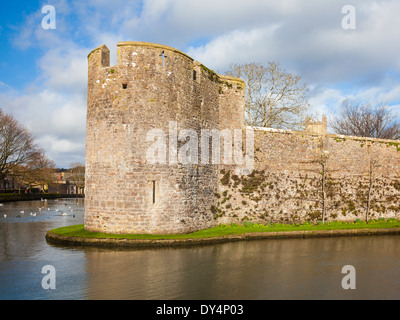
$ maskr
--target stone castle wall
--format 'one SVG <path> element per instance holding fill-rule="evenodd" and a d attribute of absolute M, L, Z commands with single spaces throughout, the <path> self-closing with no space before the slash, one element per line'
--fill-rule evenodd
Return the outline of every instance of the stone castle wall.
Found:
<path fill-rule="evenodd" d="M 225 170 L 220 171 L 220 187 L 218 195 L 218 206 L 213 208 L 219 223 L 225 223 L 249 221 L 256 223 L 298 223 L 306 221 L 321 221 L 323 200 L 322 185 L 323 169 L 322 164 L 324 160 L 326 182 L 325 186 L 326 198 L 325 203 L 327 221 L 353 221 L 357 219 L 365 220 L 371 172 L 373 177 L 370 196 L 371 202 L 369 219 L 390 218 L 399 218 L 400 212 L 400 141 L 374 139 L 326 134 L 318 135 L 308 132 L 295 132 L 259 128 L 255 134 L 255 170 L 250 176 L 237 176 L 233 171 Z"/>
<path fill-rule="evenodd" d="M 90 231 L 113 233 L 151 233 L 155 234 L 186 233 L 225 223 L 251 221 L 255 223 L 288 223 L 321 220 L 322 206 L 326 208 L 326 221 L 364 219 L 368 197 L 370 193 L 370 218 L 398 218 L 400 211 L 400 141 L 370 139 L 326 134 L 326 118 L 320 123 L 307 120 L 305 132 L 254 128 L 254 170 L 249 174 L 241 174 L 243 166 L 225 163 L 224 152 L 225 145 L 221 145 L 221 164 L 213 164 L 211 160 L 212 148 L 210 143 L 208 163 L 188 158 L 180 151 L 188 146 L 188 141 L 195 141 L 190 146 L 202 149 L 201 138 L 204 130 L 245 131 L 244 111 L 245 85 L 242 80 L 219 75 L 185 54 L 171 47 L 141 42 L 119 42 L 116 66 L 110 66 L 110 52 L 106 46 L 98 47 L 88 55 L 88 98 L 87 121 L 85 228 Z M 165 141 L 165 150 L 157 149 L 158 161 L 152 162 L 148 152 L 156 141 Z M 199 140 L 193 140 L 187 136 L 196 136 Z M 242 149 L 247 150 L 243 139 Z M 326 191 L 323 199 L 322 185 Z M 181 163 L 186 159 L 189 163 Z"/>

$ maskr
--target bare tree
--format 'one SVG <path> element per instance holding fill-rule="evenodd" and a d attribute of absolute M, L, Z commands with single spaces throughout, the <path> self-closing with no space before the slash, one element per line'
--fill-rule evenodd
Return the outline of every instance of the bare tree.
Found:
<path fill-rule="evenodd" d="M 254 63 L 240 65 L 236 64 L 231 65 L 227 75 L 243 79 L 246 83 L 246 95 L 245 116 L 247 124 L 251 126 L 256 126 L 287 129 L 300 129 L 304 123 L 304 115 L 309 106 L 306 94 L 308 90 L 305 84 L 300 83 L 301 78 L 291 73 L 284 71 L 277 63 L 269 62 L 267 66 Z"/>
<path fill-rule="evenodd" d="M 11 115 L 4 113 L 0 108 L 0 179 L 4 178 L 8 176 L 12 176 L 14 182 L 16 182 L 19 186 L 23 184 L 37 184 L 43 186 L 49 181 L 49 173 L 54 166 L 53 162 L 47 158 L 44 151 L 40 149 L 35 143 L 32 135 L 25 127 L 20 124 Z"/>
<path fill-rule="evenodd" d="M 8 175 L 11 175 L 13 171 L 18 169 L 19 166 L 24 166 L 35 157 L 35 155 L 38 149 L 30 132 L 16 121 L 12 116 L 5 113 L 0 109 L 0 178 L 3 178 Z"/>
<path fill-rule="evenodd" d="M 335 133 L 339 134 L 366 137 L 386 139 L 400 139 L 400 121 L 391 112 L 386 104 L 378 104 L 373 106 L 369 104 L 362 104 L 354 100 L 347 100 L 343 102 L 338 116 L 333 119 L 331 126 Z"/>
<path fill-rule="evenodd" d="M 41 186 L 43 191 L 45 191 L 45 186 L 54 181 L 55 163 L 47 157 L 43 150 L 38 150 L 34 156 L 31 160 L 25 167 L 22 178 L 29 185 L 37 185 Z"/>
<path fill-rule="evenodd" d="M 320 197 L 314 200 L 321 205 L 321 209 L 322 223 L 325 224 L 327 213 L 328 208 L 327 203 L 327 184 L 328 176 L 327 163 L 330 157 L 330 153 L 326 150 L 324 150 L 323 145 L 322 139 L 321 138 L 319 148 L 315 149 L 316 155 L 314 160 L 309 161 L 309 163 L 314 163 L 319 165 L 319 173 L 321 177 L 320 184 Z"/>
<path fill-rule="evenodd" d="M 314 155 L 311 159 L 298 161 L 301 163 L 311 165 L 311 167 L 303 170 L 314 173 L 311 175 L 317 179 L 315 192 L 311 193 L 309 198 L 306 200 L 312 201 L 319 205 L 321 209 L 317 215 L 314 214 L 314 219 L 321 218 L 323 225 L 327 221 L 329 209 L 330 210 L 337 207 L 336 203 L 328 200 L 333 197 L 333 195 L 337 193 L 337 184 L 333 182 L 333 174 L 340 169 L 334 169 L 328 164 L 332 154 L 326 149 L 326 142 L 324 142 L 324 137 L 319 136 L 316 147 L 314 150 Z"/>
<path fill-rule="evenodd" d="M 366 215 L 365 220 L 367 224 L 369 221 L 369 215 L 370 211 L 371 203 L 372 190 L 374 181 L 374 173 L 376 168 L 380 167 L 379 162 L 376 160 L 370 159 L 369 162 L 369 166 L 368 175 L 369 179 L 368 186 L 367 200 L 366 209 Z"/>

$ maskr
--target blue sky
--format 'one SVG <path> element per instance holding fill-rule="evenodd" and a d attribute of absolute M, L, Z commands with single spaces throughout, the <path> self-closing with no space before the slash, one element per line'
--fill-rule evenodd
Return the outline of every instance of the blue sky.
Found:
<path fill-rule="evenodd" d="M 119 41 L 142 41 L 159 43 L 175 47 L 220 73 L 227 71 L 231 63 L 242 63 L 274 61 L 280 63 L 283 68 L 300 76 L 310 89 L 309 100 L 312 106 L 310 113 L 332 115 L 345 98 L 354 98 L 371 103 L 387 102 L 397 113 L 400 106 L 400 25 L 398 17 L 400 10 L 400 0 L 352 0 L 284 0 L 280 1 L 258 0 L 157 0 L 137 1 L 107 0 L 71 1 L 62 0 L 30 1 L 2 1 L 0 13 L 0 108 L 13 115 L 31 130 L 39 144 L 59 167 L 67 167 L 74 162 L 84 162 L 85 147 L 87 54 L 96 47 L 106 44 L 111 51 L 111 63 L 115 65 L 116 45 Z M 356 29 L 350 30 L 342 29 L 342 7 L 349 4 L 354 7 L 356 15 Z M 41 11 L 44 5 L 52 5 L 56 10 L 56 29 L 43 30 L 41 23 L 44 16 Z"/>

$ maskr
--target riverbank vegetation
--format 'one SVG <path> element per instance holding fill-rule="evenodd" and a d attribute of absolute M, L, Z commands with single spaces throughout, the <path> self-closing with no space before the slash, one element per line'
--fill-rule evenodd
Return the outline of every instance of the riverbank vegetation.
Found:
<path fill-rule="evenodd" d="M 184 239 L 194 239 L 220 237 L 232 235 L 236 235 L 253 233 L 276 232 L 307 231 L 332 230 L 372 229 L 391 229 L 400 228 L 400 220 L 392 219 L 380 219 L 378 220 L 371 220 L 368 224 L 364 221 L 358 220 L 354 222 L 329 222 L 324 224 L 320 223 L 315 225 L 309 223 L 288 225 L 286 224 L 270 224 L 266 225 L 256 224 L 249 222 L 242 225 L 235 224 L 225 225 L 220 225 L 216 227 L 187 234 L 161 235 L 139 234 L 108 234 L 96 232 L 91 232 L 84 230 L 84 225 L 80 225 L 58 228 L 50 231 L 51 233 L 65 237 L 72 237 L 98 239 L 117 239 L 140 240 Z"/>

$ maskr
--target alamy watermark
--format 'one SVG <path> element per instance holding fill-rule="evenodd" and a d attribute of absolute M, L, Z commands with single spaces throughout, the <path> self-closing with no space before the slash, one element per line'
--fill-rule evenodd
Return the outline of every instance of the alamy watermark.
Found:
<path fill-rule="evenodd" d="M 42 285 L 43 290 L 50 290 L 48 289 L 55 290 L 56 288 L 56 271 L 54 266 L 50 265 L 47 265 L 43 267 L 41 273 L 46 275 L 42 278 L 41 286 Z"/>
<path fill-rule="evenodd" d="M 46 5 L 42 7 L 42 11 L 40 11 L 44 14 L 46 14 L 47 15 L 43 17 L 41 24 L 43 29 L 56 29 L 56 10 L 54 6 L 50 5 Z"/>
<path fill-rule="evenodd" d="M 355 267 L 350 265 L 347 265 L 342 268 L 342 274 L 346 274 L 346 275 L 342 280 L 342 288 L 345 290 L 350 290 L 348 289 L 355 290 L 356 288 L 356 271 Z"/>
<path fill-rule="evenodd" d="M 354 6 L 350 5 L 346 5 L 342 7 L 342 14 L 346 14 L 345 15 L 342 19 L 342 28 L 345 30 L 355 30 L 356 28 L 356 10 Z"/>
<path fill-rule="evenodd" d="M 167 133 L 160 129 L 153 129 L 147 132 L 146 141 L 152 143 L 146 151 L 146 159 L 149 164 L 167 164 L 171 165 L 178 164 L 186 165 L 191 164 L 213 164 L 217 165 L 221 164 L 242 166 L 247 170 L 251 171 L 254 170 L 254 129 L 248 128 L 246 130 L 238 129 L 226 129 L 222 130 L 212 129 L 201 129 L 200 132 L 193 129 L 183 129 L 178 132 L 178 123 L 172 120 L 169 124 L 169 129 Z M 242 137 L 245 132 L 245 138 Z"/>

